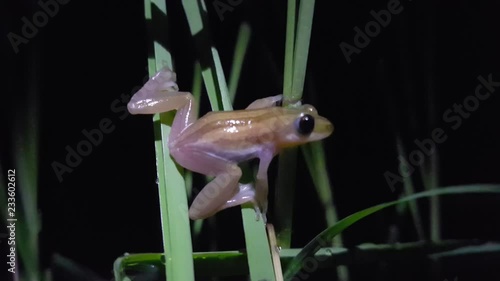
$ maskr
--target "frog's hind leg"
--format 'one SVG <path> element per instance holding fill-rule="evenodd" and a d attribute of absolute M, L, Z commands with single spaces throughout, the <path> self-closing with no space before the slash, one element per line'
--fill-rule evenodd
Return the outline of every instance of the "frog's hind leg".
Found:
<path fill-rule="evenodd" d="M 238 182 L 241 176 L 241 169 L 235 164 L 219 174 L 201 190 L 194 200 L 189 210 L 189 217 L 194 220 L 209 217 L 222 210 L 232 206 L 226 206 L 226 202 L 231 199 L 238 190 Z"/>
<path fill-rule="evenodd" d="M 189 216 L 192 220 L 207 218 L 222 210 L 227 201 L 231 199 L 238 191 L 238 183 L 242 174 L 241 170 L 237 164 L 214 156 L 203 151 L 187 148 L 171 149 L 171 153 L 180 165 L 192 171 L 210 176 L 216 177 L 204 187 L 196 196 L 189 210 Z"/>

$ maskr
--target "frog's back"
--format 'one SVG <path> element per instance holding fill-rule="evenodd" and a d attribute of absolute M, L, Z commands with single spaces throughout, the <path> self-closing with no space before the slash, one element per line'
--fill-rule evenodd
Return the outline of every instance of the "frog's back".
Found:
<path fill-rule="evenodd" d="M 286 121 L 282 118 L 286 109 L 279 107 L 273 107 L 264 109 L 248 110 L 226 111 L 210 112 L 185 129 L 178 138 L 175 145 L 178 147 L 189 147 L 199 149 L 208 153 L 219 154 L 222 158 L 231 159 L 237 161 L 250 159 L 256 157 L 263 147 L 272 148 L 276 143 L 279 129 Z"/>

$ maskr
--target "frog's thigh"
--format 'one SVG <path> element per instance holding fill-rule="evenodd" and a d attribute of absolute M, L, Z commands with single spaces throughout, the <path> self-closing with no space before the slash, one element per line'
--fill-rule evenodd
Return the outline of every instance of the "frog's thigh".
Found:
<path fill-rule="evenodd" d="M 246 109 L 248 110 L 255 109 L 267 108 L 277 106 L 277 102 L 281 101 L 282 99 L 282 95 L 275 95 L 277 96 L 273 96 L 256 100 L 249 105 Z"/>
<path fill-rule="evenodd" d="M 194 220 L 205 218 L 213 215 L 220 210 L 222 210 L 227 201 L 231 199 L 238 191 L 238 182 L 242 174 L 241 169 L 234 163 L 219 158 L 213 157 L 206 153 L 199 151 L 182 151 L 184 156 L 177 160 L 179 164 L 186 168 L 195 172 L 216 177 L 205 186 L 195 198 L 189 210 L 189 217 Z"/>

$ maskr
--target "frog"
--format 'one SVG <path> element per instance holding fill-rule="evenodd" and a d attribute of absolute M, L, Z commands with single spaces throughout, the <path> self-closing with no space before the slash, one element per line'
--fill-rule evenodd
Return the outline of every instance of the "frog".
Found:
<path fill-rule="evenodd" d="M 130 114 L 155 114 L 176 110 L 167 141 L 170 156 L 181 166 L 189 170 L 212 178 L 195 197 L 188 210 L 190 220 L 206 219 L 225 209 L 251 202 L 255 211 L 257 221 L 261 217 L 266 223 L 268 207 L 268 169 L 274 157 L 287 148 L 322 140 L 331 135 L 334 129 L 333 125 L 327 118 L 320 116 L 314 106 L 305 104 L 294 107 L 282 107 L 283 94 L 256 99 L 244 109 L 228 111 L 210 111 L 198 119 L 198 105 L 190 92 L 180 91 L 177 82 L 177 75 L 168 67 L 163 67 L 152 76 L 131 98 L 126 107 Z M 241 163 L 258 158 L 258 168 L 253 183 L 245 184 L 239 182 L 242 175 Z"/>

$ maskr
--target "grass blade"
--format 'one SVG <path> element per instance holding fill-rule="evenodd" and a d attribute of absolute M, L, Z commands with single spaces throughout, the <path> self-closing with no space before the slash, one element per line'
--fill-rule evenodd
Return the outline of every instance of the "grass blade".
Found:
<path fill-rule="evenodd" d="M 310 0 L 304 1 L 300 1 L 299 15 L 297 29 L 297 35 L 295 39 L 293 67 L 293 79 L 291 95 L 288 97 L 291 102 L 296 102 L 300 100 L 302 96 L 306 74 L 307 65 L 311 32 L 314 13 L 315 0 Z"/>
<path fill-rule="evenodd" d="M 39 137 L 38 123 L 39 117 L 38 89 L 39 85 L 39 70 L 38 53 L 33 51 L 37 48 L 33 46 L 28 54 L 32 65 L 24 78 L 28 82 L 24 89 L 27 94 L 26 99 L 17 104 L 23 104 L 24 108 L 17 108 L 17 113 L 13 127 L 14 131 L 12 136 L 14 167 L 8 167 L 4 176 L 4 169 L 0 164 L 0 203 L 1 209 L 0 216 L 8 220 L 7 224 L 14 223 L 16 236 L 15 250 L 18 254 L 22 272 L 16 271 L 16 278 L 21 275 L 28 280 L 43 280 L 43 276 L 39 266 L 39 233 L 41 225 L 40 215 L 38 209 L 38 164 L 39 149 L 38 145 Z M 14 188 L 14 202 L 8 199 L 9 186 Z M 15 212 L 11 214 L 7 209 L 9 203 L 15 203 Z M 14 182 L 9 179 L 11 175 L 8 171 L 14 169 Z M 4 184 L 5 177 L 14 185 Z"/>
<path fill-rule="evenodd" d="M 239 30 L 233 58 L 233 62 L 231 70 L 231 73 L 229 81 L 229 96 L 230 100 L 234 103 L 234 101 L 243 64 L 247 49 L 249 44 L 251 33 L 250 26 L 246 23 L 242 23 Z"/>
<path fill-rule="evenodd" d="M 196 1 L 185 0 L 182 2 L 187 17 L 191 32 L 198 50 L 199 58 L 202 68 L 203 79 L 209 96 L 209 100 L 213 111 L 224 110 L 228 111 L 233 109 L 219 55 L 216 49 L 212 45 L 209 35 L 206 14 L 206 8 L 202 1 L 201 4 Z M 267 241 L 267 235 L 262 221 L 255 221 L 256 214 L 252 207 L 246 206 L 242 206 L 242 215 L 250 274 L 251 280 L 275 280 L 270 251 Z"/>
<path fill-rule="evenodd" d="M 296 170 L 297 148 L 290 148 L 283 151 L 279 156 L 278 169 L 275 192 L 275 210 L 277 237 L 279 246 L 283 248 L 290 248 L 291 244 L 292 223 L 293 211 L 293 206 L 295 190 L 295 179 L 289 175 L 296 175 Z M 294 66 L 294 53 L 296 17 L 296 0 L 288 0 L 287 11 L 285 50 L 283 85 L 283 106 L 289 106 L 292 95 L 292 91 Z"/>
<path fill-rule="evenodd" d="M 169 113 L 155 114 L 153 117 L 155 136 L 155 146 L 157 163 L 157 170 L 159 194 L 163 235 L 164 251 L 166 263 L 166 275 L 168 280 L 194 280 L 194 268 L 193 264 L 191 239 L 186 239 L 186 237 L 191 237 L 190 226 L 188 215 L 188 209 L 186 192 L 185 188 L 186 184 L 181 173 L 182 169 L 179 169 L 170 155 L 167 142 L 174 116 L 174 112 L 168 112 Z M 173 69 L 171 56 L 169 51 L 159 43 L 159 38 L 153 38 L 154 42 L 154 59 L 155 64 L 149 63 L 149 74 L 152 75 L 158 70 L 166 65 Z M 151 9 L 155 8 L 161 11 L 161 16 L 167 17 L 167 12 L 165 2 L 160 0 L 156 1 L 151 1 L 145 0 L 146 15 L 146 19 L 152 21 L 152 29 L 158 29 L 165 30 L 165 26 L 158 26 L 158 22 L 163 22 L 164 19 L 154 18 L 151 15 Z M 153 34 L 160 34 L 164 35 L 167 32 L 153 32 Z"/>
<path fill-rule="evenodd" d="M 475 254 L 480 255 L 483 259 L 485 254 L 495 253 L 498 254 L 500 253 L 500 244 L 492 242 L 494 243 L 489 243 L 482 245 L 476 245 L 466 246 L 459 248 L 437 253 L 431 255 L 430 258 L 434 260 L 437 260 L 448 257 L 465 256 Z"/>
<path fill-rule="evenodd" d="M 296 0 L 289 0 L 287 12 L 287 24 L 285 50 L 285 63 L 283 93 L 284 97 L 283 102 L 283 106 L 298 106 L 302 97 L 306 71 L 310 38 L 314 13 L 315 0 L 300 1 L 300 6 L 297 27 L 297 34 L 295 34 L 295 28 Z M 289 248 L 291 243 L 291 235 L 293 211 L 293 204 L 289 204 L 294 201 L 294 192 L 295 188 L 294 179 L 288 175 L 296 175 L 296 170 L 297 148 L 292 148 L 282 152 L 279 157 L 279 164 L 276 191 L 276 213 L 279 245 L 285 248 Z"/>
<path fill-rule="evenodd" d="M 284 72 L 283 87 L 283 92 L 284 96 L 283 105 L 287 106 L 292 94 L 293 75 L 294 59 L 295 30 L 296 20 L 296 0 L 288 0 L 287 13 L 286 33 L 285 52 Z"/>
<path fill-rule="evenodd" d="M 326 165 L 325 155 L 322 142 L 317 142 L 311 143 L 302 146 L 302 151 L 308 167 L 310 175 L 311 175 L 321 203 L 324 210 L 327 227 L 332 226 L 337 223 L 338 218 L 333 199 L 332 191 Z M 337 269 L 338 280 L 342 281 L 349 280 L 349 274 L 347 266 L 339 265 Z M 334 245 L 339 247 L 343 245 L 342 236 L 339 234 L 333 238 Z"/>
<path fill-rule="evenodd" d="M 326 225 L 330 226 L 334 224 L 339 220 L 333 203 L 333 199 L 330 182 L 326 165 L 326 161 L 323 146 L 321 142 L 314 142 L 302 146 L 302 150 L 305 160 L 318 194 L 318 196 L 325 212 Z M 336 243 L 337 246 L 343 245 L 339 239 Z"/>
<path fill-rule="evenodd" d="M 350 215 L 343 219 L 333 226 L 328 228 L 322 232 L 306 245 L 290 264 L 285 273 L 285 280 L 291 280 L 300 270 L 304 260 L 309 257 L 311 257 L 323 246 L 327 244 L 330 240 L 353 224 L 366 217 L 379 211 L 392 206 L 403 203 L 410 202 L 417 199 L 434 196 L 443 195 L 478 193 L 500 193 L 500 185 L 485 185 L 478 185 L 456 186 L 421 192 L 413 194 L 397 200 L 373 206 Z"/>
<path fill-rule="evenodd" d="M 191 91 L 193 95 L 195 100 L 199 104 L 201 100 L 201 96 L 203 83 L 201 72 L 201 67 L 199 63 L 200 62 L 196 62 L 194 66 L 194 72 L 193 83 Z M 193 241 L 197 241 L 201 234 L 203 226 L 205 220 L 200 219 L 194 222 L 192 227 L 193 237 Z M 185 170 L 184 177 L 186 183 L 187 193 L 190 197 L 192 193 L 193 179 L 193 174 L 190 170 Z M 197 109 L 196 116 L 199 116 L 199 111 L 200 109 L 198 105 Z"/>
<path fill-rule="evenodd" d="M 182 4 L 187 18 L 191 33 L 195 42 L 202 71 L 203 80 L 206 88 L 211 106 L 213 111 L 226 110 L 232 110 L 232 105 L 229 98 L 227 86 L 221 65 L 217 66 L 215 63 L 214 56 L 218 56 L 217 50 L 212 46 L 207 25 L 208 21 L 206 17 L 207 12 L 203 0 L 202 2 L 187 0 L 183 0 Z"/>

